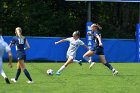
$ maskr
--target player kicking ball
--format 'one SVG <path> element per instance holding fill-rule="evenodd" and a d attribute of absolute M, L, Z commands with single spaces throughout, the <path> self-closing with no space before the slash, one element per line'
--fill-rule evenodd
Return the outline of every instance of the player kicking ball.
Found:
<path fill-rule="evenodd" d="M 8 64 L 11 69 L 12 65 L 12 55 L 11 50 L 7 43 L 3 40 L 2 35 L 2 30 L 0 27 L 0 73 L 3 77 L 8 85 L 9 83 L 10 85 L 10 82 L 3 69 L 2 68 L 2 58 L 5 51 L 8 53 L 9 59 L 9 64 Z"/>
<path fill-rule="evenodd" d="M 63 71 L 69 64 L 73 62 L 77 62 L 81 64 L 81 62 L 77 60 L 74 60 L 76 56 L 76 52 L 80 45 L 81 45 L 88 49 L 89 51 L 89 48 L 83 43 L 84 42 L 79 39 L 80 37 L 80 32 L 79 31 L 75 31 L 75 33 L 74 31 L 72 35 L 73 37 L 68 38 L 60 40 L 60 41 L 54 43 L 57 44 L 68 41 L 69 43 L 70 41 L 69 49 L 68 47 L 67 54 L 67 60 L 65 64 L 56 72 L 56 75 L 60 75 L 61 71 Z"/>

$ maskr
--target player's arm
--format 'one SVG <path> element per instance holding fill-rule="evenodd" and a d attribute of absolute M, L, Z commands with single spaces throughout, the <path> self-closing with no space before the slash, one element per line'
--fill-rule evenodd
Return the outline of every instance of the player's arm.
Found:
<path fill-rule="evenodd" d="M 90 50 L 88 46 L 84 44 L 82 45 L 88 50 Z"/>
<path fill-rule="evenodd" d="M 13 46 L 12 41 L 9 45 L 9 47 L 12 47 Z"/>
<path fill-rule="evenodd" d="M 26 40 L 25 45 L 26 43 L 26 48 L 23 49 L 26 50 L 30 49 L 30 46 L 27 39 Z"/>
<path fill-rule="evenodd" d="M 101 39 L 102 38 L 98 35 L 96 35 L 96 39 L 97 38 L 99 42 L 99 46 L 103 46 Z"/>
<path fill-rule="evenodd" d="M 87 50 L 89 50 L 88 46 L 84 44 L 84 42 L 80 40 L 79 44 L 80 42 L 80 45 L 84 46 Z"/>
<path fill-rule="evenodd" d="M 90 36 L 94 36 L 91 32 L 87 32 L 88 35 Z"/>
<path fill-rule="evenodd" d="M 15 43 L 16 42 L 14 38 L 13 39 L 10 43 L 9 46 L 12 47 Z"/>
<path fill-rule="evenodd" d="M 11 69 L 12 67 L 12 52 L 10 50 L 8 53 L 9 59 L 9 63 L 8 65 Z"/>
<path fill-rule="evenodd" d="M 60 43 L 68 41 L 67 39 L 64 39 L 60 40 L 54 43 L 56 44 L 56 45 Z"/>
<path fill-rule="evenodd" d="M 5 43 L 5 50 L 8 54 L 9 58 L 9 63 L 8 65 L 11 69 L 12 65 L 12 55 L 11 48 L 7 45 L 9 44 Z"/>

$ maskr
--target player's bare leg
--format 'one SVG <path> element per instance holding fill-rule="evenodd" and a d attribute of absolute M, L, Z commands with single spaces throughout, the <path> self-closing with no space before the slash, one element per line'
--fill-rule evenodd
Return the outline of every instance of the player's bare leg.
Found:
<path fill-rule="evenodd" d="M 90 50 L 86 52 L 83 56 L 83 57 L 86 61 L 90 63 L 89 69 L 91 69 L 95 63 L 96 62 L 91 62 L 93 61 L 89 58 L 94 55 L 94 52 Z"/>
<path fill-rule="evenodd" d="M 56 73 L 56 75 L 60 75 L 60 72 L 64 70 L 69 64 L 73 62 L 73 57 L 71 55 L 66 62 Z"/>

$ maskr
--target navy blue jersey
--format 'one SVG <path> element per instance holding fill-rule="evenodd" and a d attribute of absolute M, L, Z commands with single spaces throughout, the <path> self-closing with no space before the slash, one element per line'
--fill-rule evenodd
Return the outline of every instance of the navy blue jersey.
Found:
<path fill-rule="evenodd" d="M 20 50 L 24 51 L 24 47 L 26 42 L 26 38 L 24 38 L 14 37 L 12 41 L 11 40 L 11 44 L 16 46 L 16 49 L 17 51 Z"/>
<path fill-rule="evenodd" d="M 101 33 L 97 30 L 93 32 L 92 31 L 93 37 L 94 47 L 99 46 L 99 40 L 96 38 L 97 34 L 100 38 L 101 37 Z"/>
<path fill-rule="evenodd" d="M 103 46 L 99 46 L 99 41 L 96 36 L 98 35 L 101 39 L 101 33 L 97 30 L 93 32 L 92 31 L 93 37 L 94 46 L 92 50 L 93 51 L 98 55 L 104 55 L 104 50 Z"/>

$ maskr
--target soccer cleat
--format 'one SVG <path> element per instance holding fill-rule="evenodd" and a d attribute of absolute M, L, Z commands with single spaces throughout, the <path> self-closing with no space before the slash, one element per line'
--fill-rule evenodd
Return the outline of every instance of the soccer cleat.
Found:
<path fill-rule="evenodd" d="M 82 66 L 82 60 L 79 60 L 79 65 Z"/>
<path fill-rule="evenodd" d="M 11 78 L 11 81 L 15 83 L 18 82 L 14 79 L 16 78 Z"/>
<path fill-rule="evenodd" d="M 6 76 L 5 80 L 7 84 L 10 84 L 10 82 L 8 78 Z"/>
<path fill-rule="evenodd" d="M 28 80 L 30 81 L 25 81 L 29 84 L 33 83 L 35 82 Z"/>
<path fill-rule="evenodd" d="M 95 63 L 96 62 L 91 62 L 90 67 L 89 65 L 89 69 L 91 69 Z"/>
<path fill-rule="evenodd" d="M 116 70 L 114 70 L 113 73 L 113 75 L 118 75 L 118 71 Z"/>
<path fill-rule="evenodd" d="M 60 72 L 56 72 L 56 75 L 60 75 Z"/>

